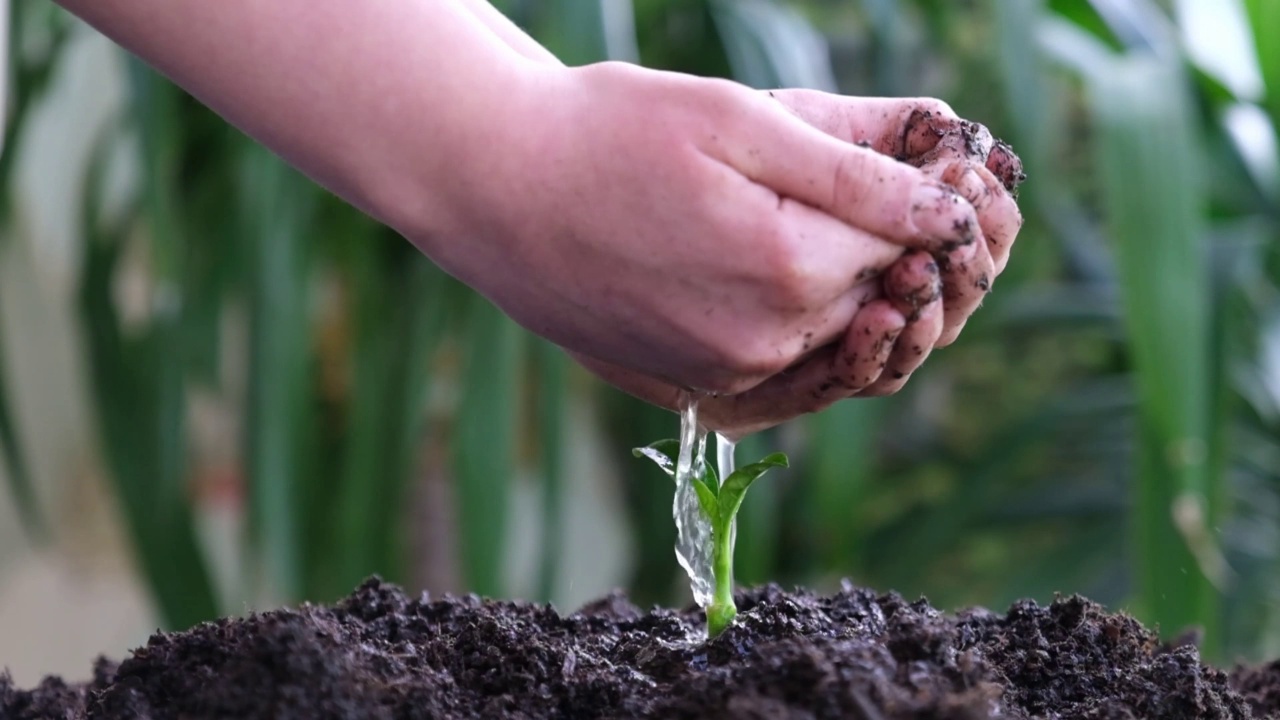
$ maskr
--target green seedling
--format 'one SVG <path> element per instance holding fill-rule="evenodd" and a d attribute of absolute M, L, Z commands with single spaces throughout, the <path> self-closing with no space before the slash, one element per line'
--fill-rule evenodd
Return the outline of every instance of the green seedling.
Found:
<path fill-rule="evenodd" d="M 706 609 L 708 636 L 714 638 L 725 630 L 737 614 L 733 593 L 733 523 L 747 490 L 755 480 L 772 468 L 789 466 L 788 459 L 784 453 L 774 453 L 757 462 L 738 468 L 721 483 L 710 464 L 705 464 L 701 477 L 691 478 L 699 503 L 700 509 L 712 528 L 712 563 L 714 578 L 713 600 Z M 680 442 L 673 440 L 664 440 L 632 451 L 636 457 L 648 457 L 674 479 Z"/>

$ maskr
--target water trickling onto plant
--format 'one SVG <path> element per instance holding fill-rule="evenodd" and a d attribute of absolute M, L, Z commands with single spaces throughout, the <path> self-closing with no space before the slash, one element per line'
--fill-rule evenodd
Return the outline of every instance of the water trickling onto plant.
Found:
<path fill-rule="evenodd" d="M 679 562 L 690 578 L 692 594 L 698 605 L 704 608 L 712 601 L 714 578 L 712 559 L 712 525 L 703 514 L 693 482 L 694 478 L 702 478 L 705 472 L 706 433 L 697 422 L 697 397 L 687 392 L 682 398 L 680 444 L 675 474 L 676 488 L 673 505 L 673 514 L 677 530 L 676 554 Z"/>

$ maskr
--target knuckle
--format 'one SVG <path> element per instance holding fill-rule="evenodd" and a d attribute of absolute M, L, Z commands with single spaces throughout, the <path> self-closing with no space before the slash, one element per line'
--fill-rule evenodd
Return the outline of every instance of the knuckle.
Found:
<path fill-rule="evenodd" d="M 784 223 L 775 218 L 762 225 L 760 244 L 763 248 L 762 257 L 764 261 L 761 268 L 764 291 L 763 296 L 770 306 L 787 313 L 802 313 L 810 309 L 815 288 L 819 281 L 818 271 L 813 262 L 813 255 Z"/>
<path fill-rule="evenodd" d="M 951 106 L 946 102 L 940 99 L 929 97 L 913 98 L 910 104 L 911 112 L 928 113 L 936 116 L 940 116 L 950 118 L 957 118 L 959 117 Z"/>
<path fill-rule="evenodd" d="M 853 217 L 859 217 L 866 208 L 870 193 L 865 191 L 868 182 L 883 182 L 882 168 L 877 166 L 877 160 L 880 156 L 861 148 L 854 147 L 841 154 L 834 167 L 832 182 L 832 207 L 840 209 L 841 213 Z"/>

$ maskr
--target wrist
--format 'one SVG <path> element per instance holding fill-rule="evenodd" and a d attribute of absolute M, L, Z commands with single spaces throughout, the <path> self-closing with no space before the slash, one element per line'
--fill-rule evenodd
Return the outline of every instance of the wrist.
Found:
<path fill-rule="evenodd" d="M 370 199 L 371 213 L 406 237 L 443 268 L 487 295 L 483 271 L 512 257 L 528 216 L 529 197 L 544 185 L 545 155 L 555 155 L 548 146 L 553 139 L 570 69 L 508 55 L 479 81 L 462 92 L 447 95 L 452 106 L 443 112 L 436 97 L 419 95 L 405 97 L 400 122 L 382 136 L 381 161 L 365 169 L 363 183 Z"/>

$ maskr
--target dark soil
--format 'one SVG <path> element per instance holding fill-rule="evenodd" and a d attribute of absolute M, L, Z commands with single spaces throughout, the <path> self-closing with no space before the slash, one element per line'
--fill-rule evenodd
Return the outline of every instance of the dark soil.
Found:
<path fill-rule="evenodd" d="M 741 593 L 739 622 L 711 643 L 698 640 L 702 619 L 698 612 L 642 611 L 615 594 L 564 618 L 549 607 L 518 603 L 485 603 L 474 597 L 412 600 L 394 587 L 371 580 L 333 608 L 307 606 L 207 624 L 184 633 L 157 635 L 118 665 L 100 659 L 91 682 L 76 686 L 51 678 L 32 691 L 18 691 L 0 674 L 0 718 L 13 718 L 701 718 L 887 719 L 1074 718 L 1264 718 L 1280 709 L 1280 664 L 1228 673 L 1201 665 L 1195 646 L 1164 647 L 1134 620 L 1073 596 L 1044 607 L 1021 601 L 1003 615 L 976 609 L 948 617 L 927 604 L 851 588 L 831 596 L 786 592 L 774 586 Z"/>

